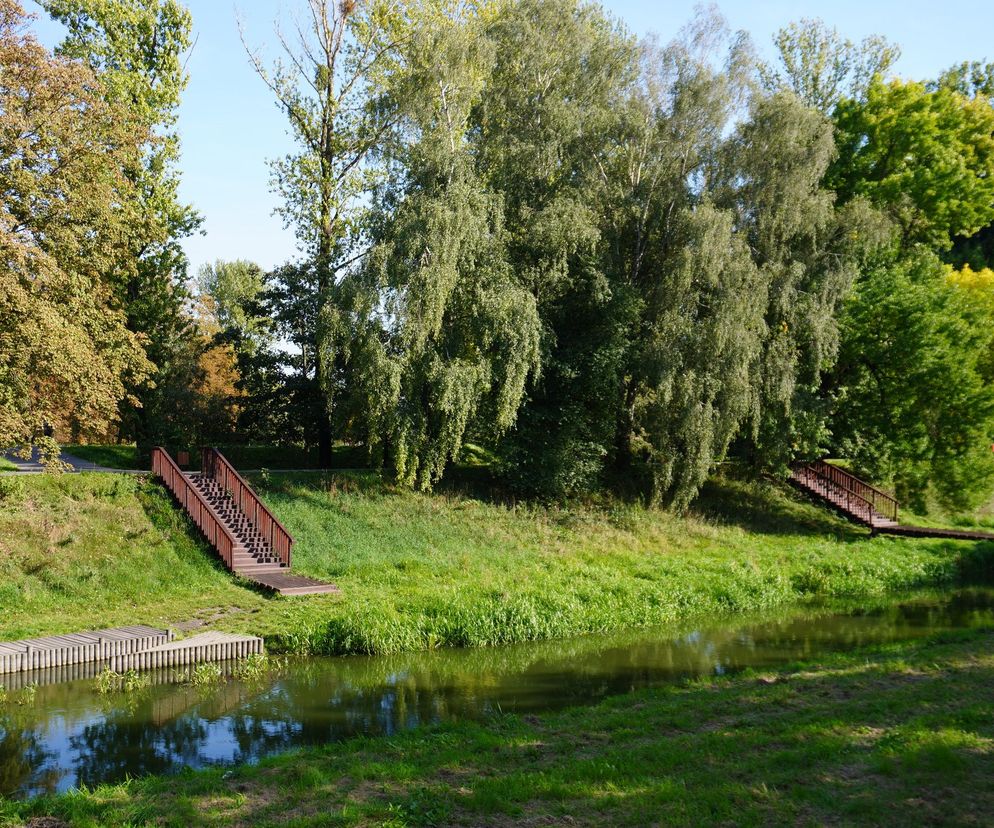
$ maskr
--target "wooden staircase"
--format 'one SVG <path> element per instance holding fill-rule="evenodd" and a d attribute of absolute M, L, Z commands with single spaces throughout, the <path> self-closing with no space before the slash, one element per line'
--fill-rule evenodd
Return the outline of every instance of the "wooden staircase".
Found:
<path fill-rule="evenodd" d="M 157 447 L 152 451 L 152 472 L 161 479 L 232 572 L 282 595 L 304 595 L 340 592 L 336 586 L 303 576 L 291 574 L 293 538 L 252 489 L 216 448 L 205 448 L 202 452 L 201 472 L 185 474 L 165 450 Z"/>
<path fill-rule="evenodd" d="M 899 507 L 895 498 L 838 467 L 823 461 L 815 461 L 793 466 L 789 479 L 795 486 L 854 521 L 870 528 L 872 532 L 907 537 L 942 538 L 953 540 L 994 541 L 994 534 L 980 531 L 923 527 L 899 523 L 898 515 Z"/>
<path fill-rule="evenodd" d="M 883 531 L 898 526 L 898 503 L 896 499 L 838 467 L 821 460 L 795 466 L 791 471 L 790 480 L 798 487 L 834 508 L 850 519 L 869 527 L 874 531 Z"/>

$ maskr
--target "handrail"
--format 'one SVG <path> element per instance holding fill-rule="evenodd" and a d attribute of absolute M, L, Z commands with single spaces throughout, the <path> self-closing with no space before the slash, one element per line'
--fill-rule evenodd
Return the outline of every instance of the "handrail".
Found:
<path fill-rule="evenodd" d="M 831 464 L 824 460 L 817 461 L 813 461 L 810 465 L 830 470 L 841 478 L 849 480 L 863 488 L 872 492 L 878 496 L 897 505 L 898 502 L 895 497 L 879 489 L 838 466 Z"/>
<path fill-rule="evenodd" d="M 237 471 L 216 448 L 204 447 L 201 453 L 201 473 L 215 480 L 220 486 L 223 492 L 229 493 L 234 503 L 243 513 L 263 538 L 269 542 L 270 546 L 279 556 L 282 563 L 290 568 L 294 539 Z"/>
<path fill-rule="evenodd" d="M 160 446 L 152 449 L 151 463 L 153 474 L 161 478 L 211 544 L 218 552 L 227 567 L 233 570 L 233 553 L 238 541 L 214 510 L 166 451 Z"/>
<path fill-rule="evenodd" d="M 897 521 L 899 505 L 897 500 L 893 497 L 840 468 L 824 461 L 815 461 L 805 465 L 803 470 L 829 482 L 845 492 L 849 501 L 849 494 L 865 504 L 873 511 L 890 520 Z"/>

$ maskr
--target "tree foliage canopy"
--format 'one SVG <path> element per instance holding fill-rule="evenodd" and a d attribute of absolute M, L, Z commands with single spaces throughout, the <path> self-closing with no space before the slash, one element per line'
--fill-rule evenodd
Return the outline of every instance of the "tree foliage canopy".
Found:
<path fill-rule="evenodd" d="M 863 101 L 873 81 L 884 77 L 900 57 L 900 49 L 879 35 L 869 36 L 857 44 L 844 37 L 835 29 L 816 19 L 802 19 L 779 30 L 773 40 L 779 56 L 779 65 L 761 65 L 761 75 L 766 86 L 773 91 L 790 90 L 807 105 L 830 116 L 842 100 Z"/>
<path fill-rule="evenodd" d="M 152 444 L 183 445 L 195 437 L 184 426 L 192 387 L 196 384 L 200 353 L 196 346 L 197 332 L 187 312 L 187 261 L 180 242 L 198 228 L 202 218 L 179 198 L 179 140 L 176 131 L 177 108 L 188 80 L 183 57 L 191 45 L 192 20 L 189 11 L 177 0 L 41 0 L 40 5 L 67 28 L 67 35 L 56 51 L 62 56 L 85 63 L 100 79 L 106 102 L 123 109 L 146 130 L 146 141 L 125 171 L 133 186 L 132 224 L 127 237 L 134 268 L 114 285 L 131 330 L 142 337 L 147 356 L 157 369 L 150 379 L 129 387 L 129 402 L 122 406 L 123 431 L 147 451 Z"/>
<path fill-rule="evenodd" d="M 0 217 L 0 446 L 33 440 L 49 425 L 59 425 L 83 435 L 101 434 L 116 420 L 119 401 L 126 395 L 126 386 L 145 377 L 152 367 L 144 356 L 141 338 L 127 330 L 124 315 L 110 284 L 114 278 L 125 278 L 135 268 L 127 247 L 133 218 L 134 185 L 127 175 L 148 135 L 125 108 L 106 101 L 100 81 L 84 66 L 49 54 L 25 29 L 27 16 L 14 0 L 1 0 L 0 5 L 0 189 L 4 193 Z"/>
<path fill-rule="evenodd" d="M 191 16 L 177 0 L 40 0 L 70 32 L 54 58 L 22 33 L 23 11 L 4 0 L 0 175 L 7 195 L 0 217 L 0 246 L 6 258 L 0 312 L 0 440 L 29 435 L 63 408 L 77 433 L 107 427 L 119 405 L 125 434 L 178 446 L 223 435 L 316 443 L 327 465 L 333 438 L 360 445 L 401 484 L 430 489 L 472 442 L 485 448 L 504 487 L 552 499 L 608 487 L 683 509 L 729 454 L 756 470 L 783 473 L 792 461 L 842 453 L 919 505 L 970 507 L 994 489 L 994 294 L 989 274 L 994 224 L 994 72 L 988 63 L 967 61 L 924 83 L 891 77 L 898 49 L 879 36 L 854 44 L 819 21 L 801 20 L 777 33 L 778 64 L 761 65 L 748 38 L 705 9 L 670 44 L 638 40 L 597 5 L 577 0 L 305 0 L 298 26 L 276 28 L 280 59 L 249 54 L 289 124 L 296 148 L 272 167 L 283 218 L 296 232 L 302 257 L 267 274 L 247 261 L 217 262 L 202 269 L 198 295 L 188 294 L 181 241 L 200 220 L 178 197 L 177 107 L 186 82 L 182 58 L 190 44 Z"/>
<path fill-rule="evenodd" d="M 931 91 L 922 83 L 898 81 L 876 81 L 869 87 L 865 102 L 850 100 L 841 103 L 836 114 L 838 158 L 829 174 L 828 181 L 843 202 L 859 194 L 887 211 L 899 225 L 903 244 L 922 243 L 943 251 L 955 235 L 970 235 L 994 220 L 994 109 L 983 98 L 971 98 L 945 85 Z"/>
<path fill-rule="evenodd" d="M 990 447 L 994 434 L 994 386 L 991 382 L 992 321 L 990 299 L 948 280 L 946 269 L 932 252 L 921 251 L 894 264 L 875 267 L 861 279 L 846 306 L 844 346 L 838 369 L 840 387 L 844 388 L 835 423 L 841 450 L 878 479 L 895 481 L 899 497 L 924 511 L 932 493 L 949 509 L 975 508 L 994 487 L 994 459 Z"/>

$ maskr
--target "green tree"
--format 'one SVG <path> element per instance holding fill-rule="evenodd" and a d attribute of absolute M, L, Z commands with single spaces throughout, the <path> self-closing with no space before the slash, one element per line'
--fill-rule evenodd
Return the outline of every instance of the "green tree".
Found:
<path fill-rule="evenodd" d="M 765 287 L 764 337 L 752 380 L 753 412 L 745 443 L 750 459 L 760 467 L 782 469 L 794 458 L 815 456 L 826 442 L 828 409 L 820 392 L 824 375 L 834 364 L 839 343 L 838 312 L 866 255 L 888 239 L 879 219 L 861 198 L 837 210 L 834 195 L 821 184 L 835 154 L 831 121 L 790 93 L 779 93 L 754 100 L 750 119 L 742 125 L 728 146 L 730 185 L 726 198 L 737 212 L 736 224 L 746 238 Z"/>
<path fill-rule="evenodd" d="M 843 99 L 862 101 L 875 79 L 883 78 L 900 57 L 900 49 L 880 36 L 869 36 L 857 45 L 842 36 L 837 30 L 816 19 L 803 19 L 779 30 L 773 39 L 779 56 L 779 65 L 761 65 L 762 80 L 770 91 L 791 91 L 806 104 L 829 116 Z"/>
<path fill-rule="evenodd" d="M 879 208 L 897 230 L 894 241 L 868 263 L 843 314 L 842 359 L 824 389 L 823 398 L 835 400 L 833 450 L 850 457 L 878 479 L 892 480 L 900 496 L 923 510 L 933 498 L 948 508 L 963 509 L 975 505 L 994 488 L 994 462 L 989 449 L 992 433 L 991 387 L 984 366 L 989 366 L 990 316 L 971 293 L 949 284 L 934 251 L 943 252 L 954 261 L 972 258 L 984 264 L 982 235 L 970 252 L 962 242 L 949 251 L 955 237 L 970 237 L 994 219 L 994 112 L 985 94 L 982 67 L 964 65 L 946 73 L 937 83 L 874 82 L 863 100 L 844 100 L 835 111 L 839 154 L 827 177 L 843 202 L 865 197 Z"/>
<path fill-rule="evenodd" d="M 628 337 L 624 334 L 636 314 L 636 297 L 624 290 L 615 290 L 601 264 L 601 231 L 607 213 L 609 183 L 602 168 L 609 143 L 621 136 L 621 104 L 636 81 L 638 52 L 634 41 L 594 6 L 564 0 L 546 2 L 525 1 L 504 6 L 487 24 L 487 38 L 494 46 L 494 64 L 475 110 L 472 131 L 478 175 L 486 188 L 503 199 L 509 259 L 522 285 L 534 295 L 542 323 L 540 375 L 529 389 L 515 428 L 501 444 L 504 479 L 523 491 L 557 495 L 598 487 L 614 446 Z"/>
<path fill-rule="evenodd" d="M 863 277 L 846 303 L 842 354 L 836 372 L 836 387 L 842 388 L 835 418 L 838 448 L 877 479 L 893 481 L 899 497 L 923 511 L 934 494 L 945 507 L 960 510 L 978 506 L 994 487 L 994 458 L 989 447 L 994 440 L 994 389 L 989 374 L 991 342 L 989 297 L 979 301 L 971 292 L 948 281 L 945 268 L 933 253 L 920 250 L 907 258 L 875 267 Z"/>
<path fill-rule="evenodd" d="M 746 39 L 727 32 L 721 20 L 705 14 L 666 49 L 636 46 L 595 9 L 574 3 L 519 3 L 508 8 L 491 28 L 498 58 L 477 110 L 481 125 L 474 132 L 480 176 L 505 199 L 511 261 L 536 297 L 543 326 L 541 372 L 503 449 L 509 477 L 531 491 L 559 494 L 599 485 L 608 477 L 658 500 L 685 507 L 748 421 L 745 442 L 758 465 L 778 468 L 824 439 L 827 410 L 817 399 L 823 373 L 832 366 L 838 342 L 836 312 L 851 282 L 868 232 L 864 201 L 838 211 L 822 180 L 834 153 L 831 122 L 789 92 L 767 95 L 754 91 L 754 66 Z M 747 101 L 749 116 L 737 131 L 733 125 Z"/>
<path fill-rule="evenodd" d="M 887 212 L 898 224 L 903 246 L 921 242 L 941 251 L 949 248 L 955 235 L 971 235 L 994 220 L 994 109 L 983 98 L 970 98 L 945 85 L 930 91 L 925 84 L 896 81 L 886 84 L 878 81 L 870 86 L 865 101 L 847 100 L 840 104 L 835 115 L 838 155 L 827 176 L 829 185 L 843 202 L 862 195 Z"/>
<path fill-rule="evenodd" d="M 148 136 L 126 109 L 103 99 L 101 84 L 85 66 L 48 54 L 24 28 L 28 17 L 14 0 L 0 0 L 0 188 L 5 194 L 0 209 L 0 251 L 4 264 L 0 271 L 0 446 L 37 440 L 48 423 L 65 435 L 94 436 L 103 434 L 116 421 L 118 404 L 127 396 L 127 390 L 151 371 L 137 336 L 128 331 L 110 280 L 127 277 L 133 267 L 128 241 L 133 214 L 134 185 L 127 175 Z M 57 447 L 45 442 L 46 455 Z"/>
<path fill-rule="evenodd" d="M 330 401 L 338 382 L 333 354 L 340 345 L 329 338 L 335 329 L 335 284 L 363 253 L 361 223 L 364 212 L 362 199 L 374 185 L 369 161 L 397 117 L 388 94 L 376 94 L 377 82 L 386 76 L 407 23 L 402 3 L 392 0 L 367 1 L 307 0 L 307 23 L 296 27 L 297 38 L 290 40 L 277 25 L 276 34 L 284 54 L 270 69 L 260 54 L 246 47 L 257 73 L 268 86 L 288 120 L 299 150 L 273 163 L 274 189 L 283 198 L 280 210 L 287 226 L 293 228 L 315 271 L 318 312 L 314 359 L 325 412 L 319 419 L 317 440 L 322 467 L 331 463 Z"/>
<path fill-rule="evenodd" d="M 244 260 L 226 261 L 218 260 L 201 266 L 198 273 L 197 286 L 201 301 L 207 305 L 205 312 L 213 318 L 219 328 L 224 339 L 232 343 L 236 350 L 251 355 L 272 344 L 272 320 L 265 315 L 259 303 L 266 288 L 265 274 L 258 265 Z"/>
<path fill-rule="evenodd" d="M 448 463 L 459 455 L 466 433 L 486 429 L 493 439 L 508 429 L 515 421 L 528 376 L 537 366 L 539 323 L 534 297 L 518 283 L 508 260 L 502 201 L 487 191 L 474 173 L 467 137 L 471 111 L 486 75 L 488 52 L 473 22 L 442 16 L 428 19 L 404 52 L 405 84 L 413 91 L 407 99 L 391 163 L 402 166 L 405 174 L 378 194 L 386 215 L 374 222 L 374 246 L 364 269 L 341 282 L 338 323 L 329 340 L 341 343 L 352 394 L 341 413 L 360 427 L 362 440 L 393 469 L 398 480 L 427 490 L 441 477 Z M 418 136 L 415 142 L 404 142 L 406 135 Z"/>
<path fill-rule="evenodd" d="M 286 263 L 265 276 L 265 289 L 259 298 L 258 315 L 271 319 L 278 345 L 258 351 L 252 359 L 241 364 L 242 382 L 248 398 L 239 423 L 240 432 L 255 439 L 271 443 L 316 446 L 322 420 L 327 422 L 328 414 L 324 396 L 319 384 L 316 365 L 319 294 L 317 287 L 318 277 L 313 263 Z"/>
<path fill-rule="evenodd" d="M 959 63 L 943 72 L 935 82 L 928 84 L 930 90 L 942 88 L 948 88 L 970 98 L 981 97 L 989 103 L 994 104 L 994 63 L 977 61 Z"/>
<path fill-rule="evenodd" d="M 178 0 L 40 0 L 40 5 L 69 30 L 57 52 L 85 63 L 101 78 L 107 101 L 125 108 L 150 134 L 140 157 L 127 169 L 134 186 L 136 208 L 129 233 L 129 247 L 138 267 L 119 282 L 118 290 L 128 319 L 128 327 L 143 338 L 148 356 L 157 369 L 154 379 L 131 389 L 137 404 L 124 406 L 125 427 L 146 451 L 153 443 L 178 440 L 176 429 L 183 421 L 182 407 L 190 377 L 188 353 L 196 334 L 184 306 L 189 298 L 185 288 L 187 262 L 179 242 L 196 230 L 201 220 L 193 209 L 179 200 L 179 140 L 176 130 L 177 111 L 187 80 L 182 58 L 191 45 L 191 16 Z M 173 428 L 159 428 L 167 419 L 175 424 Z"/>
<path fill-rule="evenodd" d="M 929 85 L 929 89 L 949 88 L 967 97 L 983 100 L 994 107 L 994 63 L 973 61 L 954 66 L 942 73 L 937 81 Z M 952 248 L 944 256 L 945 260 L 958 267 L 969 265 L 975 270 L 994 267 L 994 223 L 990 223 L 972 235 L 960 234 L 954 238 Z"/>
<path fill-rule="evenodd" d="M 612 461 L 616 478 L 638 481 L 641 491 L 680 508 L 686 506 L 726 451 L 750 409 L 751 367 L 757 358 L 762 335 L 765 286 L 735 225 L 735 211 L 715 206 L 713 183 L 723 163 L 725 135 L 750 83 L 752 66 L 747 41 L 726 31 L 723 20 L 713 15 L 702 15 L 665 49 L 643 44 L 641 84 L 632 96 L 620 153 L 605 152 L 611 185 L 611 225 L 605 229 L 605 267 L 615 286 L 611 289 L 631 295 L 639 316 L 624 330 L 626 358 Z"/>

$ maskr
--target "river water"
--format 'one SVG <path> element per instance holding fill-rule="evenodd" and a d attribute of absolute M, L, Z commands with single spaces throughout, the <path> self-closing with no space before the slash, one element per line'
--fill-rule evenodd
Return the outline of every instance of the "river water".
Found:
<path fill-rule="evenodd" d="M 770 668 L 871 644 L 910 640 L 948 630 L 994 627 L 994 589 L 974 588 L 881 599 L 868 605 L 807 607 L 764 618 L 725 618 L 691 628 L 663 628 L 482 650 L 447 650 L 394 656 L 292 659 L 279 673 L 249 682 L 230 680 L 212 688 L 196 688 L 177 682 L 171 670 L 153 676 L 154 685 L 137 692 L 100 695 L 92 678 L 45 684 L 54 676 L 0 677 L 8 689 L 7 702 L 0 710 L 0 795 L 29 796 L 149 774 L 175 773 L 184 768 L 245 763 L 299 746 L 329 743 L 358 734 L 391 734 L 429 723 L 485 718 L 501 713 L 534 713 L 596 702 L 604 697 L 747 668 Z M 33 692 L 20 689 L 26 680 L 38 682 Z"/>

